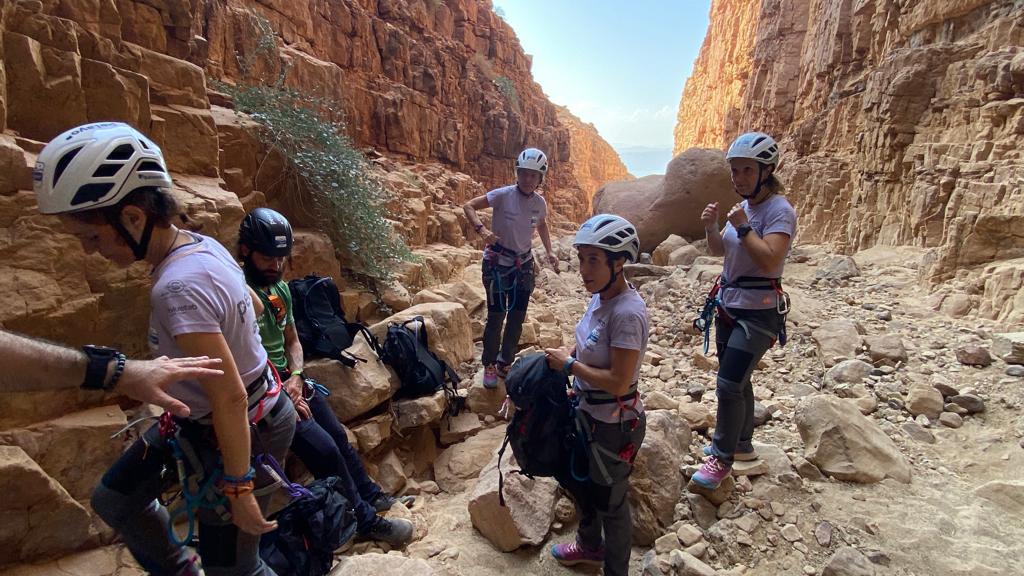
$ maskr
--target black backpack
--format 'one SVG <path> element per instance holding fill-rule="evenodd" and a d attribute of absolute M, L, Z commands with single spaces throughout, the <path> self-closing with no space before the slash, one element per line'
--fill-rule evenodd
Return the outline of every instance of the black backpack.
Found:
<path fill-rule="evenodd" d="M 381 353 L 382 360 L 394 369 L 400 380 L 400 388 L 396 394 L 395 398 L 416 398 L 433 394 L 443 389 L 448 397 L 449 407 L 457 412 L 458 408 L 453 404 L 457 396 L 456 391 L 460 378 L 457 373 L 429 349 L 426 326 L 421 315 L 401 323 L 390 323 Z M 418 321 L 419 325 L 416 330 L 410 329 L 407 325 Z"/>
<path fill-rule="evenodd" d="M 315 481 L 306 487 L 313 496 L 300 496 L 272 517 L 279 524 L 275 530 L 263 535 L 260 540 L 260 557 L 280 576 L 322 576 L 329 572 L 333 563 L 334 551 L 342 547 L 356 533 L 357 525 L 351 505 L 341 492 L 341 479 L 333 476 Z"/>
<path fill-rule="evenodd" d="M 308 357 L 318 357 L 335 359 L 352 368 L 357 361 L 366 362 L 366 359 L 357 357 L 345 351 L 351 346 L 356 335 L 361 333 L 375 353 L 380 354 L 379 343 L 364 325 L 354 322 L 348 322 L 343 311 L 337 286 L 331 278 L 308 275 L 304 278 L 291 280 L 289 286 L 293 301 L 293 313 L 295 324 L 304 353 Z"/>
<path fill-rule="evenodd" d="M 519 473 L 532 477 L 556 477 L 564 475 L 569 471 L 569 464 L 574 435 L 571 406 L 567 394 L 569 384 L 567 376 L 563 372 L 550 369 L 544 352 L 537 352 L 521 358 L 512 365 L 505 381 L 507 393 L 517 409 L 507 427 L 505 438 L 499 451 L 499 502 L 504 506 L 503 489 L 503 476 L 500 470 L 500 463 L 506 447 L 510 445 L 520 469 Z"/>

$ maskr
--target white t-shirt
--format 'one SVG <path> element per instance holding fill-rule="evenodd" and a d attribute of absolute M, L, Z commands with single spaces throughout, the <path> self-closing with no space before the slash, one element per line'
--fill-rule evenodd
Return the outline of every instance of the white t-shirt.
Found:
<path fill-rule="evenodd" d="M 649 330 L 646 305 L 636 289 L 630 286 L 627 290 L 611 299 L 602 301 L 599 295 L 594 295 L 584 315 L 575 329 L 577 360 L 593 368 L 608 369 L 611 365 L 611 348 L 639 350 L 640 354 L 632 382 L 637 382 L 648 342 Z M 591 404 L 586 401 L 586 396 L 582 395 L 579 407 L 599 421 L 617 423 L 620 419 L 620 408 L 617 403 Z M 625 420 L 636 418 L 644 409 L 638 394 L 634 405 L 632 399 L 626 404 L 637 411 L 626 410 L 621 416 Z M 574 385 L 582 390 L 601 390 L 577 376 Z"/>
<path fill-rule="evenodd" d="M 489 204 L 493 209 L 493 215 L 491 229 L 500 239 L 500 245 L 519 254 L 531 251 L 534 232 L 540 222 L 546 218 L 546 202 L 540 194 L 535 192 L 527 196 L 519 192 L 516 184 L 489 191 L 486 195 Z M 510 256 L 500 255 L 498 264 L 504 266 L 514 265 L 514 258 Z"/>
<path fill-rule="evenodd" d="M 223 246 L 214 239 L 200 234 L 189 233 L 195 242 L 174 249 L 153 272 L 153 288 L 150 295 L 151 305 L 149 344 L 155 354 L 173 358 L 188 356 L 177 346 L 176 336 L 192 333 L 222 333 L 228 345 L 244 385 L 249 386 L 267 367 L 267 355 L 261 343 L 251 297 L 242 270 Z M 175 382 L 168 389 L 168 393 L 188 405 L 194 420 L 209 415 L 213 407 L 197 379 Z M 272 408 L 273 401 L 263 409 Z"/>

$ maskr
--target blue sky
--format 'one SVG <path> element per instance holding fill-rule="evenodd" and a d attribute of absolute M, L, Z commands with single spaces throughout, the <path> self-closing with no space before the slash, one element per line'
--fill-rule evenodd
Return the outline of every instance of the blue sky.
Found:
<path fill-rule="evenodd" d="M 525 51 L 533 56 L 533 76 L 553 102 L 566 106 L 578 117 L 595 125 L 603 137 L 619 149 L 636 146 L 672 149 L 675 118 L 682 90 L 706 34 L 710 0 L 634 0 L 630 2 L 603 0 L 494 0 L 494 7 L 514 29 Z"/>

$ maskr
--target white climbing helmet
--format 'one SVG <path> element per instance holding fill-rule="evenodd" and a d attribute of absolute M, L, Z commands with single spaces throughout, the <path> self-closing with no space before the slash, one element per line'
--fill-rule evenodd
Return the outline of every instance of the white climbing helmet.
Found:
<path fill-rule="evenodd" d="M 639 238 L 635 227 L 628 221 L 620 216 L 609 214 L 600 214 L 592 217 L 582 224 L 575 236 L 573 246 L 593 246 L 612 252 L 626 252 L 631 262 L 637 262 L 640 249 Z"/>
<path fill-rule="evenodd" d="M 80 126 L 64 132 L 49 142 L 40 153 L 32 175 L 39 211 L 45 214 L 74 213 L 114 205 L 138 188 L 145 187 L 171 188 L 172 182 L 159 146 L 131 126 L 118 122 L 99 122 Z"/>
<path fill-rule="evenodd" d="M 769 135 L 759 132 L 748 132 L 737 137 L 730 146 L 726 156 L 726 160 L 734 158 L 747 158 L 752 159 L 763 164 L 777 167 L 779 162 L 779 148 L 777 142 Z"/>
<path fill-rule="evenodd" d="M 537 171 L 545 176 L 548 169 L 548 162 L 546 154 L 542 151 L 536 148 L 527 148 L 520 153 L 516 160 L 515 169 L 525 169 Z"/>

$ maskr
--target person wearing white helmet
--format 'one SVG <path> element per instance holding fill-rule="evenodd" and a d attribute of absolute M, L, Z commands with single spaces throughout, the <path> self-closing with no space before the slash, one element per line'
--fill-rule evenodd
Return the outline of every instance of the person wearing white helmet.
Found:
<path fill-rule="evenodd" d="M 199 568 L 183 542 L 172 541 L 172 516 L 157 498 L 166 487 L 160 478 L 165 468 L 187 470 L 183 483 L 195 479 L 194 492 L 175 513 L 188 517 L 191 534 L 193 513 L 198 519 L 202 567 L 207 575 L 274 574 L 258 556 L 259 535 L 276 527 L 263 516 L 270 494 L 256 497 L 254 490 L 270 485 L 274 480 L 253 457 L 253 445 L 259 446 L 259 457 L 283 460 L 294 431 L 296 412 L 269 367 L 243 273 L 227 250 L 214 239 L 178 228 L 173 221 L 180 214 L 168 188 L 173 184 L 158 145 L 132 127 L 114 121 L 79 126 L 52 139 L 40 153 L 33 175 L 37 202 L 41 213 L 59 215 L 65 230 L 78 238 L 87 253 L 96 252 L 123 268 L 141 260 L 153 267 L 149 343 L 155 354 L 176 357 L 206 356 L 222 360 L 223 376 L 179 381 L 167 388 L 169 394 L 189 406 L 189 419 L 164 415 L 112 465 L 94 491 L 91 503 L 97 514 L 117 531 L 142 568 L 153 574 L 199 574 Z"/>
<path fill-rule="evenodd" d="M 781 285 L 785 258 L 796 232 L 796 212 L 783 194 L 785 188 L 775 175 L 779 162 L 779 146 L 772 137 L 760 132 L 750 132 L 737 137 L 727 152 L 734 191 L 744 199 L 729 210 L 724 230 L 719 230 L 719 213 L 717 203 L 707 205 L 701 214 L 711 255 L 724 255 L 723 272 L 709 299 L 708 315 L 714 314 L 716 332 L 715 341 L 719 363 L 716 389 L 718 400 L 716 425 L 712 443 L 704 449 L 706 457 L 698 472 L 692 477 L 693 483 L 705 489 L 715 489 L 729 475 L 734 460 L 751 460 L 757 458 L 752 444 L 754 399 L 751 381 L 751 375 L 759 360 L 778 338 L 783 338 L 788 301 Z M 709 317 L 703 319 L 708 330 L 711 322 Z"/>
<path fill-rule="evenodd" d="M 516 183 L 492 190 L 471 200 L 464 205 L 464 212 L 475 231 L 485 242 L 482 270 L 482 281 L 486 290 L 488 311 L 483 340 L 482 363 L 484 367 L 484 386 L 491 389 L 497 387 L 499 375 L 504 377 L 516 353 L 531 294 L 534 288 L 536 274 L 532 245 L 534 230 L 538 233 L 546 252 L 548 261 L 557 273 L 559 262 L 552 249 L 546 218 L 548 205 L 538 191 L 548 171 L 547 154 L 536 148 L 527 148 L 520 153 L 515 162 Z M 476 211 L 493 207 L 491 231 L 485 227 Z"/>
<path fill-rule="evenodd" d="M 586 462 L 585 470 L 574 468 L 567 476 L 558 476 L 558 481 L 573 497 L 580 522 L 574 542 L 554 545 L 550 550 L 554 558 L 564 565 L 587 564 L 603 566 L 605 576 L 627 576 L 631 547 L 632 521 L 627 495 L 633 463 L 645 436 L 646 418 L 637 388 L 641 365 L 647 347 L 649 328 L 646 306 L 638 291 L 627 282 L 622 270 L 627 262 L 636 262 L 640 249 L 636 227 L 618 215 L 600 214 L 589 219 L 581 226 L 574 239 L 585 289 L 592 294 L 587 310 L 575 328 L 575 347 L 545 350 L 550 367 L 575 377 L 572 392 L 581 444 L 573 459 Z"/>

